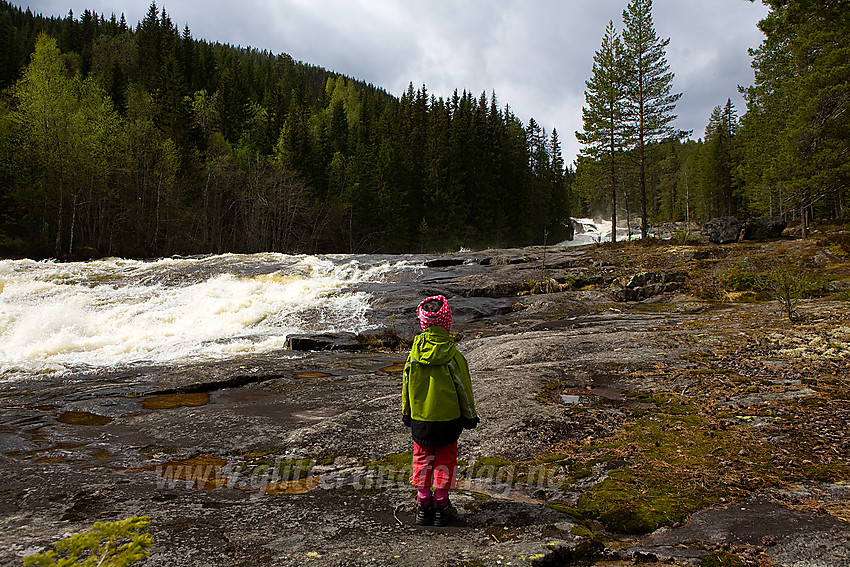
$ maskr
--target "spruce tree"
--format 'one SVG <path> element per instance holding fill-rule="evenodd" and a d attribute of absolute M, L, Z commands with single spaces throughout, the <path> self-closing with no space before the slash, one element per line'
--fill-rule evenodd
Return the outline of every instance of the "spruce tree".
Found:
<path fill-rule="evenodd" d="M 705 140 L 701 154 L 702 159 L 700 185 L 704 202 L 710 205 L 707 210 L 710 216 L 734 216 L 737 212 L 737 204 L 733 189 L 733 176 L 734 166 L 732 160 L 732 148 L 735 125 L 730 123 L 735 113 L 730 102 L 726 107 L 716 106 L 713 110 L 705 131 Z"/>
<path fill-rule="evenodd" d="M 678 132 L 670 125 L 677 118 L 672 112 L 682 93 L 672 94 L 673 73 L 669 71 L 665 50 L 670 40 L 661 40 L 654 29 L 651 0 L 631 0 L 623 14 L 625 28 L 622 35 L 626 73 L 624 84 L 626 88 L 626 108 L 631 144 L 635 151 L 638 165 L 641 208 L 641 236 L 646 239 L 648 229 L 647 188 L 648 146 L 655 142 L 676 137 L 684 137 L 688 133 Z"/>
<path fill-rule="evenodd" d="M 742 131 L 747 155 L 769 155 L 758 168 L 750 167 L 745 172 L 750 200 L 773 203 L 772 194 L 766 199 L 758 194 L 779 189 L 779 204 L 792 203 L 799 208 L 804 238 L 807 233 L 808 216 L 819 207 L 829 207 L 831 203 L 838 203 L 833 210 L 840 211 L 849 192 L 850 180 L 850 36 L 846 31 L 850 25 L 850 13 L 844 0 L 817 2 L 807 1 L 767 0 L 772 10 L 758 26 L 766 35 L 759 49 L 750 52 L 754 56 L 755 84 L 745 91 L 748 109 L 743 121 Z"/>

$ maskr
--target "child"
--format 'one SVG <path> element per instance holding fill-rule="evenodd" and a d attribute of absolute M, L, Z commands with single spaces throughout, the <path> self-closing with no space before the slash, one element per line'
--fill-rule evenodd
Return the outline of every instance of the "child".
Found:
<path fill-rule="evenodd" d="M 455 486 L 457 467 L 457 441 L 462 430 L 475 428 L 479 421 L 475 408 L 470 376 L 466 359 L 457 349 L 449 333 L 452 318 L 451 309 L 445 297 L 441 295 L 424 299 L 417 308 L 417 315 L 423 332 L 416 336 L 404 369 L 402 400 L 403 423 L 411 428 L 414 443 L 412 484 L 417 488 L 416 524 L 442 526 L 448 525 L 454 511 L 449 502 L 448 491 Z M 432 485 L 435 490 L 433 496 L 431 492 Z"/>

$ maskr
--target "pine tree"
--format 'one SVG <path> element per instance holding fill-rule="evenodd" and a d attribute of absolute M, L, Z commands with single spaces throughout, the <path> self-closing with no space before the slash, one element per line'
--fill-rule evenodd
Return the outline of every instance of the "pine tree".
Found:
<path fill-rule="evenodd" d="M 609 21 L 600 49 L 595 54 L 591 79 L 586 81 L 585 101 L 586 105 L 582 110 L 584 132 L 576 132 L 576 137 L 582 145 L 581 154 L 603 164 L 610 192 L 610 199 L 612 226 L 611 240 L 616 242 L 617 210 L 617 160 L 624 148 L 624 77 L 622 43 L 612 21 Z"/>
<path fill-rule="evenodd" d="M 651 0 L 632 0 L 623 14 L 625 28 L 622 35 L 626 73 L 625 82 L 626 88 L 626 109 L 629 125 L 629 134 L 632 146 L 636 151 L 639 175 L 642 238 L 646 238 L 648 227 L 648 199 L 647 192 L 648 146 L 654 142 L 675 137 L 684 137 L 688 133 L 678 132 L 670 125 L 678 117 L 672 113 L 681 94 L 671 94 L 674 74 L 669 71 L 665 50 L 670 40 L 661 40 L 654 29 Z"/>

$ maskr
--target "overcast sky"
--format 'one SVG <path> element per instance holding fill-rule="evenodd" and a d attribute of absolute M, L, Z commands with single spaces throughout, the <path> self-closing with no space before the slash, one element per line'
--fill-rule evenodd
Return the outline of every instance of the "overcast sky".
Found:
<path fill-rule="evenodd" d="M 195 38 L 289 54 L 295 59 L 372 83 L 399 97 L 412 82 L 416 89 L 424 84 L 432 95 L 449 98 L 454 90 L 495 93 L 501 108 L 507 104 L 525 124 L 532 116 L 548 133 L 557 128 L 567 163 L 579 151 L 574 132 L 582 129 L 581 117 L 586 79 L 590 77 L 593 54 L 598 50 L 609 19 L 622 31 L 622 14 L 629 0 L 377 0 L 174 0 L 158 2 L 179 29 L 187 25 Z M 653 15 L 657 36 L 670 39 L 666 57 L 675 76 L 673 91 L 683 93 L 676 110 L 678 128 L 693 131 L 692 138 L 701 138 L 713 108 L 731 98 L 741 116 L 746 107 L 736 87 L 750 85 L 754 79 L 747 48 L 759 46 L 763 37 L 755 24 L 768 13 L 763 3 L 744 0 L 654 0 Z M 150 0 L 38 0 L 20 4 L 46 16 L 66 16 L 71 9 L 77 18 L 86 8 L 106 16 L 123 14 L 133 28 L 147 13 Z"/>

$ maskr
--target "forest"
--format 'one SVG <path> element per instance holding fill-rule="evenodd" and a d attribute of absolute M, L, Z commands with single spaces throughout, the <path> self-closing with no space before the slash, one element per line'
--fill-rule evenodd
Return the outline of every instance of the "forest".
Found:
<path fill-rule="evenodd" d="M 719 102 L 708 118 L 703 137 L 693 141 L 690 132 L 676 132 L 671 126 L 678 94 L 672 92 L 673 75 L 663 53 L 669 41 L 658 38 L 652 24 L 651 0 L 632 0 L 623 14 L 622 33 L 610 21 L 594 59 L 592 75 L 586 83 L 583 131 L 576 134 L 583 148 L 577 162 L 574 189 L 576 211 L 601 212 L 608 218 L 640 218 L 643 237 L 649 223 L 702 221 L 725 216 L 751 217 L 780 215 L 799 222 L 804 238 L 811 221 L 846 221 L 850 199 L 850 33 L 850 7 L 846 0 L 764 0 L 770 11 L 758 25 L 765 37 L 759 48 L 750 50 L 755 84 L 740 89 L 748 106 L 741 118 L 729 99 Z"/>
<path fill-rule="evenodd" d="M 643 231 L 652 223 L 707 220 L 716 216 L 780 214 L 810 220 L 846 219 L 847 200 L 850 62 L 846 0 L 770 0 L 770 13 L 760 24 L 766 40 L 751 53 L 756 80 L 745 92 L 748 107 L 740 119 L 730 101 L 719 101 L 700 140 L 670 128 L 676 100 L 662 42 L 652 28 L 651 0 L 632 0 L 625 12 L 622 36 L 611 23 L 594 60 L 594 75 L 587 82 L 582 153 L 574 166 L 564 162 L 557 129 L 548 132 L 532 118 L 525 125 L 492 93 L 455 92 L 449 100 L 432 96 L 423 84 L 397 97 L 376 86 L 280 54 L 194 39 L 188 26 L 179 31 L 164 9 L 152 2 L 145 18 L 133 27 L 121 16 L 92 13 L 50 18 L 0 2 L 0 255 L 71 259 L 108 255 L 140 257 L 231 252 L 425 252 L 556 243 L 571 236 L 570 216 L 640 217 Z M 655 61 L 645 72 L 656 91 L 628 92 L 638 61 Z"/>
<path fill-rule="evenodd" d="M 532 120 L 526 126 L 492 96 L 456 92 L 449 101 L 429 95 L 425 87 L 408 89 L 399 99 L 374 86 L 269 52 L 194 40 L 188 27 L 179 32 L 164 9 L 151 4 L 145 19 L 132 29 L 122 17 L 109 19 L 86 10 L 80 17 L 43 18 L 0 1 L 0 81 L 4 90 L 0 109 L 1 253 L 58 258 L 110 255 L 145 257 L 175 254 L 271 251 L 292 253 L 442 251 L 464 247 L 517 245 L 569 236 L 569 180 L 556 130 L 549 134 Z"/>

